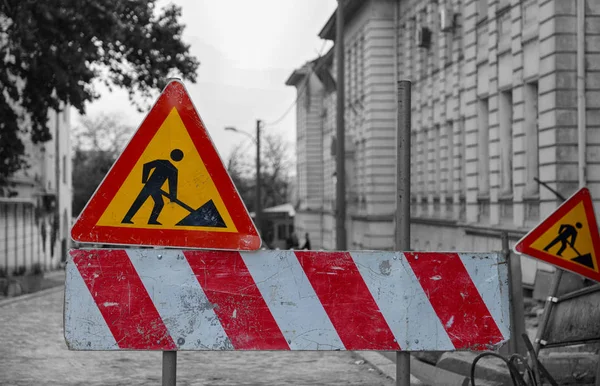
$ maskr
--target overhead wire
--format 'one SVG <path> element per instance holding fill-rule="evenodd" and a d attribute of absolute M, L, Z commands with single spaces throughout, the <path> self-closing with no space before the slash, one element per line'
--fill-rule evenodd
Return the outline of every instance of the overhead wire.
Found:
<path fill-rule="evenodd" d="M 307 80 L 298 91 L 295 100 L 288 107 L 279 118 L 273 121 L 269 122 L 264 122 L 262 127 L 274 126 L 283 121 L 296 105 L 300 99 L 306 91 L 308 86 L 308 82 Z M 318 53 L 317 54 L 318 56 L 316 60 L 322 58 L 326 46 L 328 41 L 323 39 L 323 43 Z M 318 69 L 314 66 L 310 66 L 309 71 L 307 75 L 307 79 Z"/>

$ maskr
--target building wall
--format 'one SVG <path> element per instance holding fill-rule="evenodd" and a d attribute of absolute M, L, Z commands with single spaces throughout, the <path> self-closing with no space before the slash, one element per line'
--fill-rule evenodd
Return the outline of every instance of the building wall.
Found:
<path fill-rule="evenodd" d="M 394 78 L 394 2 L 389 0 L 372 0 L 365 3 L 355 15 L 346 22 L 344 33 L 345 57 L 345 106 L 346 192 L 348 249 L 390 249 L 393 243 L 391 222 L 395 197 L 395 109 L 395 97 L 393 83 L 389 80 Z M 312 235 L 320 232 L 322 243 L 313 242 L 314 248 L 335 249 L 335 179 L 336 93 L 321 88 L 320 126 L 313 120 L 315 116 L 308 114 L 301 93 L 297 106 L 298 154 L 298 176 L 312 172 L 304 170 L 307 140 L 302 137 L 305 127 L 319 127 L 321 131 L 321 156 L 312 159 L 321 163 L 315 166 L 321 174 L 314 174 L 322 189 L 322 205 L 317 214 L 312 207 L 312 212 L 303 209 L 301 199 L 294 225 L 299 232 L 307 231 Z M 336 77 L 336 57 L 327 65 L 332 78 Z M 298 194 L 304 193 L 301 187 Z"/>
<path fill-rule="evenodd" d="M 71 178 L 70 119 L 69 108 L 60 114 L 52 110 L 49 114 L 49 124 L 52 140 L 45 143 L 34 145 L 26 135 L 23 138 L 30 167 L 15 174 L 11 179 L 11 197 L 0 198 L 0 268 L 5 269 L 9 274 L 19 267 L 30 268 L 34 263 L 38 263 L 45 269 L 55 268 L 65 260 L 70 241 L 72 186 Z"/>
<path fill-rule="evenodd" d="M 388 249 L 393 247 L 393 215 L 395 204 L 395 81 L 402 78 L 412 80 L 411 184 L 412 248 L 424 250 L 457 250 L 484 251 L 499 250 L 501 231 L 508 231 L 512 244 L 560 205 L 553 193 L 537 184 L 533 178 L 539 178 L 567 197 L 578 188 L 576 17 L 577 4 L 583 2 L 556 0 L 414 0 L 382 1 L 372 0 L 365 3 L 347 22 L 344 35 L 346 70 L 346 137 L 350 138 L 353 166 L 348 187 L 348 249 Z M 595 197 L 600 197 L 600 130 L 600 64 L 600 4 L 594 0 L 585 0 L 585 5 L 586 169 L 585 182 Z M 335 166 L 335 157 L 324 147 L 324 186 L 323 247 L 333 248 L 335 240 L 335 180 L 327 180 Z M 335 98 L 325 95 L 324 100 L 324 139 L 335 132 Z M 552 270 L 551 266 L 522 257 L 524 282 L 532 285 L 537 268 Z M 427 27 L 432 34 L 428 47 L 417 46 L 418 27 Z M 454 20 L 450 28 L 442 28 L 440 16 L 446 12 L 447 20 Z"/>
<path fill-rule="evenodd" d="M 411 167 L 413 183 L 413 247 L 484 251 L 497 245 L 500 229 L 513 232 L 512 242 L 552 212 L 559 203 L 553 193 L 537 185 L 534 176 L 545 182 L 567 197 L 578 188 L 578 174 L 576 60 L 576 2 L 553 0 L 446 0 L 438 4 L 419 1 L 401 1 L 400 33 L 407 34 L 398 47 L 401 57 L 400 76 L 413 80 L 413 163 Z M 598 57 L 598 29 L 591 26 L 598 22 L 598 1 L 586 1 L 586 49 L 587 149 L 586 153 L 587 169 L 586 183 L 596 197 L 600 196 L 596 166 L 598 159 L 597 123 L 598 73 L 593 63 Z M 445 8 L 458 15 L 456 28 L 446 32 L 439 29 L 439 8 Z M 418 25 L 428 26 L 432 32 L 432 42 L 429 48 L 417 48 L 413 37 Z M 524 282 L 532 284 L 535 268 L 552 269 L 545 264 L 524 260 Z M 479 228 L 481 236 L 468 227 Z M 435 223 L 440 231 L 432 232 Z M 453 239 L 447 239 L 447 234 L 454 234 Z"/>

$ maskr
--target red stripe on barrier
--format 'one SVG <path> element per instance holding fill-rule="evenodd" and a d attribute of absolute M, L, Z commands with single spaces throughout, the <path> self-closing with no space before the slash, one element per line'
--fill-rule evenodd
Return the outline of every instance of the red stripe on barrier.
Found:
<path fill-rule="evenodd" d="M 123 349 L 174 350 L 176 346 L 129 258 L 124 250 L 96 250 L 90 253 L 84 250 L 70 251 L 75 264 L 119 347 Z"/>
<path fill-rule="evenodd" d="M 297 251 L 295 253 L 310 282 L 346 349 L 351 350 L 400 350 L 400 346 L 395 342 L 395 338 L 371 294 L 352 258 L 348 252 L 327 252 Z"/>
<path fill-rule="evenodd" d="M 191 268 L 208 299 L 214 306 L 213 310 L 219 319 L 224 330 L 236 350 L 290 350 L 288 345 L 251 275 L 239 253 L 231 251 L 183 251 Z"/>
<path fill-rule="evenodd" d="M 431 304 L 456 349 L 467 349 L 480 350 L 487 349 L 489 345 L 502 340 L 503 336 L 457 253 L 427 253 L 417 252 L 413 253 L 403 252 L 406 257 Z"/>

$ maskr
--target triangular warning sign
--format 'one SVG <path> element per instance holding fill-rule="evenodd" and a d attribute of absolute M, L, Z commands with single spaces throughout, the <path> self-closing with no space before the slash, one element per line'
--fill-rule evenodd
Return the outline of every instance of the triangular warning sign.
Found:
<path fill-rule="evenodd" d="M 257 231 L 214 146 L 183 84 L 177 80 L 168 84 L 143 122 L 102 182 L 74 224 L 71 233 L 75 241 L 99 244 L 136 245 L 190 248 L 244 250 L 255 250 L 260 248 L 261 241 Z"/>
<path fill-rule="evenodd" d="M 582 188 L 567 200 L 539 225 L 520 240 L 515 246 L 515 251 L 541 260 L 600 282 L 600 271 L 598 259 L 600 255 L 600 238 L 590 194 L 588 188 Z"/>

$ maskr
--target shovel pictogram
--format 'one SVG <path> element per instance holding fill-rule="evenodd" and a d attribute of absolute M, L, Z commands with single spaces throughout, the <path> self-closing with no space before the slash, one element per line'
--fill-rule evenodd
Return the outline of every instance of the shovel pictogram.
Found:
<path fill-rule="evenodd" d="M 578 256 L 572 259 L 571 260 L 578 263 L 590 268 L 590 269 L 594 269 L 593 260 L 591 253 L 587 253 L 583 255 L 579 253 L 579 251 L 572 245 L 570 245 L 573 250 L 574 251 L 575 251 Z"/>
<path fill-rule="evenodd" d="M 173 202 L 190 212 L 191 213 L 175 224 L 181 226 L 195 226 L 218 227 L 227 227 L 223 219 L 219 213 L 212 199 L 207 202 L 200 207 L 196 209 L 193 208 L 176 198 L 170 196 L 167 192 L 160 190 L 161 193 Z"/>

